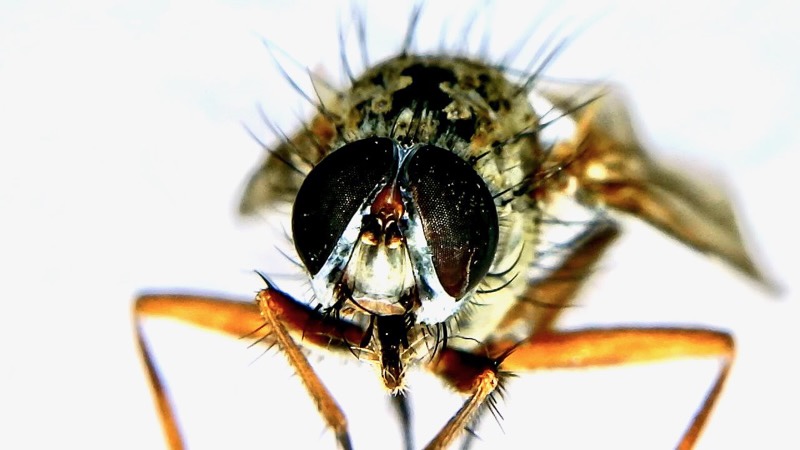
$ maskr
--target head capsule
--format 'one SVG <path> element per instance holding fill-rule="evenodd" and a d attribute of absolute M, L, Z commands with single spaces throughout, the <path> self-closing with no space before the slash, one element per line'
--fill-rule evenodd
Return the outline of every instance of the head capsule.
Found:
<path fill-rule="evenodd" d="M 417 323 L 435 324 L 446 320 L 458 311 L 487 273 L 494 259 L 498 238 L 498 216 L 493 197 L 484 181 L 468 163 L 449 150 L 426 144 L 403 146 L 388 138 L 368 138 L 347 144 L 328 155 L 308 174 L 297 195 L 292 214 L 292 231 L 296 249 L 311 277 L 315 295 L 323 308 L 343 308 L 375 316 L 412 315 Z"/>

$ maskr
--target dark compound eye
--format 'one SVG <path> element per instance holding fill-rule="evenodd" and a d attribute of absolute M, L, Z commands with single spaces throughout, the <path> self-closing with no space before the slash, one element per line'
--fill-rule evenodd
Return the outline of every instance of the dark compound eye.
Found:
<path fill-rule="evenodd" d="M 432 259 L 438 278 L 448 294 L 458 299 L 479 283 L 489 270 L 495 254 L 498 238 L 498 220 L 496 208 L 491 194 L 483 180 L 469 164 L 450 151 L 432 146 L 424 146 L 417 150 L 407 163 L 405 171 L 409 190 L 423 225 L 423 231 L 432 255 Z"/>
<path fill-rule="evenodd" d="M 303 262 L 312 275 L 316 274 L 322 267 L 350 221 L 368 199 L 377 186 L 387 180 L 391 174 L 394 157 L 392 140 L 384 138 L 370 138 L 348 144 L 328 155 L 314 167 L 303 182 L 295 200 L 292 216 L 292 229 L 295 246 Z"/>

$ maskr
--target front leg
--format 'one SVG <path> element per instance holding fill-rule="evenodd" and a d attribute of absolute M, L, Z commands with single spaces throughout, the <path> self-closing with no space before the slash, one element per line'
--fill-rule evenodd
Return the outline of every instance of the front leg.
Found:
<path fill-rule="evenodd" d="M 440 450 L 450 448 L 453 443 L 469 425 L 473 424 L 478 418 L 484 407 L 492 405 L 491 397 L 501 383 L 502 374 L 498 371 L 498 367 L 504 357 L 492 358 L 477 355 L 446 347 L 431 364 L 429 368 L 432 372 L 440 376 L 459 392 L 471 394 L 468 399 L 425 448 L 427 450 Z"/>
<path fill-rule="evenodd" d="M 692 449 L 700 435 L 727 378 L 734 355 L 734 343 L 728 333 L 701 329 L 659 328 L 613 328 L 609 329 L 590 329 L 566 332 L 551 332 L 535 335 L 528 341 L 517 343 L 506 341 L 492 343 L 483 348 L 488 356 L 482 356 L 446 348 L 429 369 L 446 380 L 454 389 L 471 395 L 464 404 L 426 448 L 431 450 L 448 448 L 465 428 L 476 421 L 483 410 L 482 406 L 492 406 L 491 396 L 502 382 L 503 374 L 526 371 L 614 366 L 693 358 L 718 358 L 722 363 L 716 379 L 676 447 L 682 450 Z"/>
<path fill-rule="evenodd" d="M 269 286 L 257 294 L 256 301 L 263 317 L 272 331 L 273 336 L 289 362 L 300 378 L 328 426 L 333 430 L 340 448 L 344 450 L 351 450 L 352 447 L 347 429 L 347 423 L 346 418 L 341 408 L 311 366 L 300 348 L 287 331 L 282 322 L 287 296 L 273 288 Z"/>
<path fill-rule="evenodd" d="M 289 333 L 303 336 L 303 341 L 330 350 L 349 352 L 351 347 L 361 342 L 364 333 L 358 326 L 345 322 L 332 320 L 269 285 L 259 292 L 255 302 L 242 302 L 219 298 L 193 295 L 158 294 L 143 295 L 135 301 L 134 313 L 136 337 L 169 447 L 174 450 L 182 450 L 185 446 L 166 387 L 153 359 L 149 345 L 142 334 L 141 319 L 156 317 L 172 319 L 238 338 L 243 336 L 252 335 L 257 341 L 276 342 L 300 377 L 327 423 L 335 432 L 340 448 L 350 449 L 346 420 L 336 402 L 316 375 L 298 345 Z"/>

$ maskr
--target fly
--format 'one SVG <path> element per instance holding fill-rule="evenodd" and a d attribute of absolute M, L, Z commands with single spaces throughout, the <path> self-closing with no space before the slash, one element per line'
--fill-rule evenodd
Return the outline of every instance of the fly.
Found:
<path fill-rule="evenodd" d="M 412 447 L 405 379 L 410 368 L 428 369 L 466 397 L 464 404 L 426 446 L 430 449 L 450 448 L 481 416 L 494 411 L 495 399 L 510 375 L 532 370 L 606 366 L 697 357 L 718 357 L 722 364 L 712 387 L 678 442 L 681 448 L 692 448 L 722 389 L 735 353 L 729 333 L 697 328 L 619 328 L 560 331 L 555 323 L 620 230 L 607 211 L 630 213 L 696 250 L 719 258 L 758 283 L 769 284 L 745 251 L 730 203 L 687 174 L 674 172 L 648 157 L 634 134 L 627 109 L 617 90 L 607 85 L 551 81 L 541 76 L 555 50 L 532 72 L 523 73 L 473 57 L 444 54 L 414 54 L 409 47 L 419 12 L 415 10 L 405 46 L 399 54 L 365 70 L 344 90 L 334 91 L 315 78 L 321 96 L 309 124 L 274 148 L 252 175 L 240 205 L 243 215 L 281 204 L 292 204 L 290 237 L 313 292 L 310 303 L 292 297 L 267 278 L 253 301 L 242 302 L 192 295 L 144 295 L 136 301 L 135 317 L 167 317 L 235 336 L 252 335 L 260 341 L 278 346 L 298 375 L 341 449 L 352 449 L 345 414 L 307 360 L 303 347 L 317 347 L 371 364 L 398 408 L 407 448 Z M 171 448 L 183 448 L 180 431 L 149 348 L 137 326 L 139 343 Z M 573 220 L 583 225 L 559 244 L 553 234 Z"/>

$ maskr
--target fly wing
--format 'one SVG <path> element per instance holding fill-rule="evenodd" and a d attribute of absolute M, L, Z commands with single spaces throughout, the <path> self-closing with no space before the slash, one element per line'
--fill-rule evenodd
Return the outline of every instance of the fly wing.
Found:
<path fill-rule="evenodd" d="M 261 143 L 267 153 L 265 159 L 250 175 L 240 202 L 239 211 L 242 216 L 251 216 L 278 203 L 291 204 L 307 174 L 322 157 L 329 152 L 331 140 L 334 134 L 333 127 L 329 120 L 319 114 L 311 121 L 309 126 L 290 137 L 286 137 L 282 142 L 273 148 Z"/>
<path fill-rule="evenodd" d="M 343 116 L 341 108 L 340 94 L 318 74 L 309 74 L 317 99 L 317 104 L 293 82 L 289 75 L 285 75 L 291 85 L 303 96 L 313 103 L 318 112 L 312 119 L 293 135 L 287 136 L 265 117 L 264 122 L 277 135 L 282 137 L 281 142 L 273 147 L 261 142 L 257 137 L 253 136 L 266 151 L 266 156 L 263 161 L 251 174 L 246 185 L 240 201 L 239 212 L 242 216 L 252 216 L 277 204 L 291 204 L 308 172 L 326 155 L 331 151 L 332 142 L 336 137 L 338 127 Z"/>
<path fill-rule="evenodd" d="M 557 82 L 542 80 L 530 95 L 534 105 L 542 114 L 540 138 L 552 148 L 545 165 L 557 173 L 562 186 L 565 176 L 575 188 L 574 194 L 581 203 L 588 206 L 607 206 L 630 214 L 649 223 L 698 251 L 720 258 L 762 285 L 771 286 L 770 282 L 756 266 L 747 251 L 731 200 L 723 184 L 704 173 L 702 177 L 689 167 L 674 168 L 652 159 L 644 150 L 634 131 L 629 111 L 619 90 L 607 85 Z M 552 189 L 554 181 L 542 181 L 536 189 Z"/>

